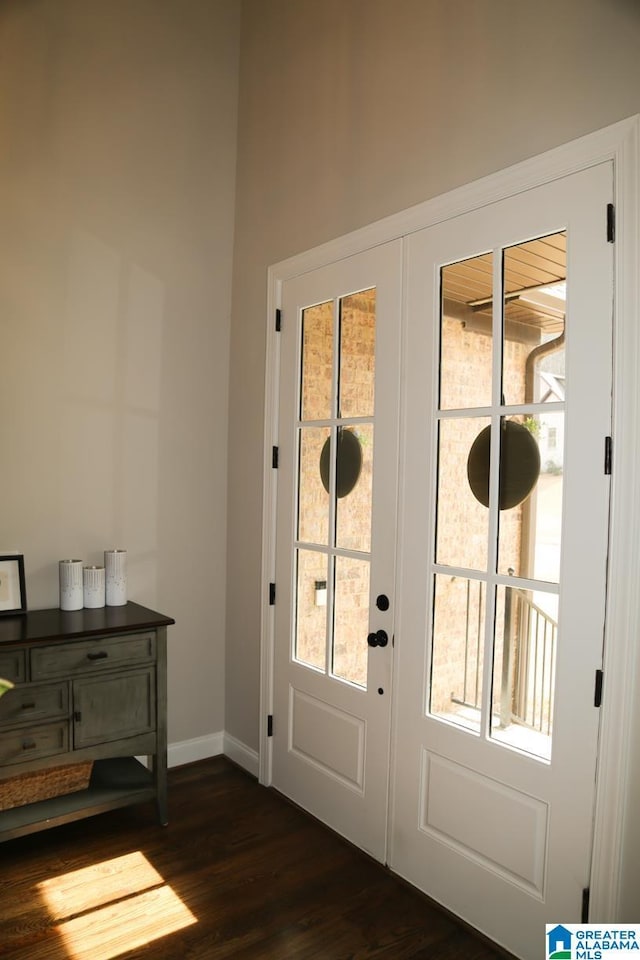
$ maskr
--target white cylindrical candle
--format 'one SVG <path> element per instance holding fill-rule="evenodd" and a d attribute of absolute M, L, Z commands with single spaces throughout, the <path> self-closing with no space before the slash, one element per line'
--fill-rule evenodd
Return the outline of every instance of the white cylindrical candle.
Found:
<path fill-rule="evenodd" d="M 83 605 L 83 587 L 82 560 L 70 559 L 59 561 L 60 607 L 63 611 L 70 611 L 82 609 Z"/>
<path fill-rule="evenodd" d="M 127 570 L 126 566 L 127 554 L 126 550 L 104 550 L 106 594 L 106 606 L 118 606 L 127 604 Z"/>
<path fill-rule="evenodd" d="M 88 566 L 83 568 L 83 599 L 85 608 L 101 608 L 105 606 L 105 568 L 98 566 Z"/>

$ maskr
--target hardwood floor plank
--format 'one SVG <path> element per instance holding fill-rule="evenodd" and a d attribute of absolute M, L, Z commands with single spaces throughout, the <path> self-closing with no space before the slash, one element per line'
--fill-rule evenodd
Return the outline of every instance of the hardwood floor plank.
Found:
<path fill-rule="evenodd" d="M 170 770 L 170 825 L 158 828 L 150 805 L 124 809 L 9 842 L 0 846 L 0 955 L 8 960 L 262 960 L 505 960 L 507 955 L 464 927 L 381 866 L 275 793 L 262 787 L 223 757 Z"/>

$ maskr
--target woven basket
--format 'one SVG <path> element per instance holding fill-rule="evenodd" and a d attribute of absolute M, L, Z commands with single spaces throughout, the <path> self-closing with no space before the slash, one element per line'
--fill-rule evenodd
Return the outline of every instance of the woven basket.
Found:
<path fill-rule="evenodd" d="M 89 761 L 49 769 L 19 774 L 9 779 L 0 781 L 0 811 L 79 791 L 88 788 L 93 762 Z"/>

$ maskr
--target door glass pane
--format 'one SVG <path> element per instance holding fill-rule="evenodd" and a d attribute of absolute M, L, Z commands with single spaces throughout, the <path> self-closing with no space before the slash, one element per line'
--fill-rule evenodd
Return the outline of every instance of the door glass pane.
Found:
<path fill-rule="evenodd" d="M 340 444 L 348 441 L 355 452 L 343 454 L 357 462 L 345 463 L 344 473 L 345 483 L 342 491 L 338 482 L 336 544 L 339 548 L 369 552 L 371 543 L 372 480 L 373 474 L 373 443 L 374 429 L 373 424 L 360 424 L 350 430 L 344 428 L 339 432 L 338 445 L 339 454 L 338 469 L 340 477 Z M 360 466 L 356 482 L 350 492 L 345 492 L 355 476 L 358 457 Z M 347 484 L 347 468 L 351 474 Z M 352 434 L 351 438 L 346 437 L 348 433 Z M 359 452 L 355 444 L 359 444 Z"/>
<path fill-rule="evenodd" d="M 497 569 L 493 567 L 494 544 L 490 542 L 490 502 L 491 420 L 487 417 L 439 416 L 435 557 L 437 564 L 483 573 L 481 580 L 437 575 L 435 586 L 430 710 L 434 714 L 480 731 L 482 659 L 485 642 L 484 611 L 487 594 L 495 604 L 493 648 L 492 737 L 511 744 L 517 731 L 519 747 L 544 759 L 550 748 L 557 609 L 557 594 L 493 586 L 493 573 L 559 584 L 562 517 L 562 481 L 564 458 L 566 235 L 564 231 L 507 247 L 503 251 L 502 330 L 492 331 L 494 301 L 492 257 L 488 254 L 446 266 L 441 271 L 440 411 L 490 407 L 499 432 L 500 460 L 497 505 Z M 524 408 L 535 403 L 545 406 L 544 412 Z M 492 378 L 499 365 L 501 382 L 493 385 Z"/>
<path fill-rule="evenodd" d="M 561 401 L 565 400 L 565 353 L 564 344 L 566 288 L 566 232 L 560 233 L 526 242 L 504 249 L 504 265 L 503 394 L 507 405 L 538 402 Z"/>
<path fill-rule="evenodd" d="M 320 464 L 323 447 L 328 440 L 330 432 L 328 427 L 304 427 L 300 431 L 299 476 L 298 519 L 298 540 L 308 543 L 327 545 L 329 529 L 329 495 L 322 482 Z"/>
<path fill-rule="evenodd" d="M 485 584 L 480 580 L 473 580 L 458 576 L 436 575 L 435 584 L 431 678 L 430 713 L 479 733 L 480 728 L 485 607 Z"/>
<path fill-rule="evenodd" d="M 324 671 L 326 666 L 328 558 L 326 554 L 309 550 L 296 549 L 297 571 L 296 608 L 294 642 L 295 659 Z"/>
<path fill-rule="evenodd" d="M 494 647 L 492 737 L 543 759 L 549 759 L 551 754 L 557 633 L 558 595 L 500 585 L 497 594 Z"/>
<path fill-rule="evenodd" d="M 561 547 L 562 507 L 564 447 L 564 413 L 550 406 L 550 412 L 531 417 L 523 416 L 510 418 L 510 422 L 526 429 L 531 436 L 522 435 L 531 445 L 535 444 L 541 468 L 530 494 L 513 506 L 501 509 L 499 523 L 499 554 L 498 569 L 500 573 L 555 583 L 559 583 Z M 507 473 L 512 472 L 511 488 L 526 486 L 531 480 L 522 466 L 527 454 L 517 444 L 513 446 L 511 458 L 501 458 L 502 469 L 501 478 L 507 488 Z"/>
<path fill-rule="evenodd" d="M 301 419 L 304 421 L 329 419 L 331 414 L 333 347 L 333 323 L 334 301 L 330 301 L 304 309 L 302 319 L 301 404 Z"/>
<path fill-rule="evenodd" d="M 343 418 L 354 417 L 372 417 L 374 412 L 375 354 L 375 320 L 376 292 L 374 288 L 343 297 L 340 301 L 340 360 L 339 391 L 340 395 L 339 416 Z"/>
<path fill-rule="evenodd" d="M 493 257 L 488 253 L 441 268 L 440 399 L 440 409 L 464 409 L 489 406 L 491 402 L 492 368 L 492 303 Z"/>
<path fill-rule="evenodd" d="M 469 417 L 440 420 L 438 442 L 437 520 L 436 563 L 486 571 L 488 551 L 488 511 L 486 505 L 479 501 L 473 492 L 469 480 L 469 455 L 474 442 L 482 434 L 479 444 L 486 438 L 488 452 L 488 435 L 482 431 L 488 430 L 490 421 L 486 418 Z M 479 455 L 476 473 L 480 474 L 479 485 L 483 483 L 483 455 Z M 486 493 L 488 496 L 488 458 L 487 454 L 486 471 Z"/>
<path fill-rule="evenodd" d="M 327 671 L 327 650 L 331 650 L 331 673 L 336 677 L 365 687 L 368 657 L 367 634 L 369 614 L 369 570 L 371 542 L 374 430 L 375 328 L 376 292 L 374 288 L 342 296 L 337 303 L 339 319 L 339 346 L 334 350 L 335 300 L 306 308 L 302 314 L 301 365 L 301 425 L 299 429 L 299 458 L 297 531 L 297 605 L 295 639 L 295 659 L 318 670 Z M 357 551 L 368 556 L 361 560 L 340 556 L 340 551 Z M 304 547 L 316 544 L 326 549 L 318 552 Z M 328 420 L 325 426 L 313 426 L 309 421 Z"/>
<path fill-rule="evenodd" d="M 333 675 L 366 688 L 367 680 L 368 648 L 367 642 L 369 615 L 369 578 L 370 565 L 368 561 L 344 557 L 336 557 L 335 566 L 335 597 L 334 618 Z"/>

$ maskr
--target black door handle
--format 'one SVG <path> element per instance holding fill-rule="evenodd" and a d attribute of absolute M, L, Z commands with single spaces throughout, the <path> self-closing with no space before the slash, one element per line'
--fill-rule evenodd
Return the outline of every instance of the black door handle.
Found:
<path fill-rule="evenodd" d="M 388 643 L 388 636 L 385 630 L 378 630 L 377 632 L 373 632 L 368 635 L 367 641 L 369 646 L 374 647 L 378 646 L 385 647 Z"/>

